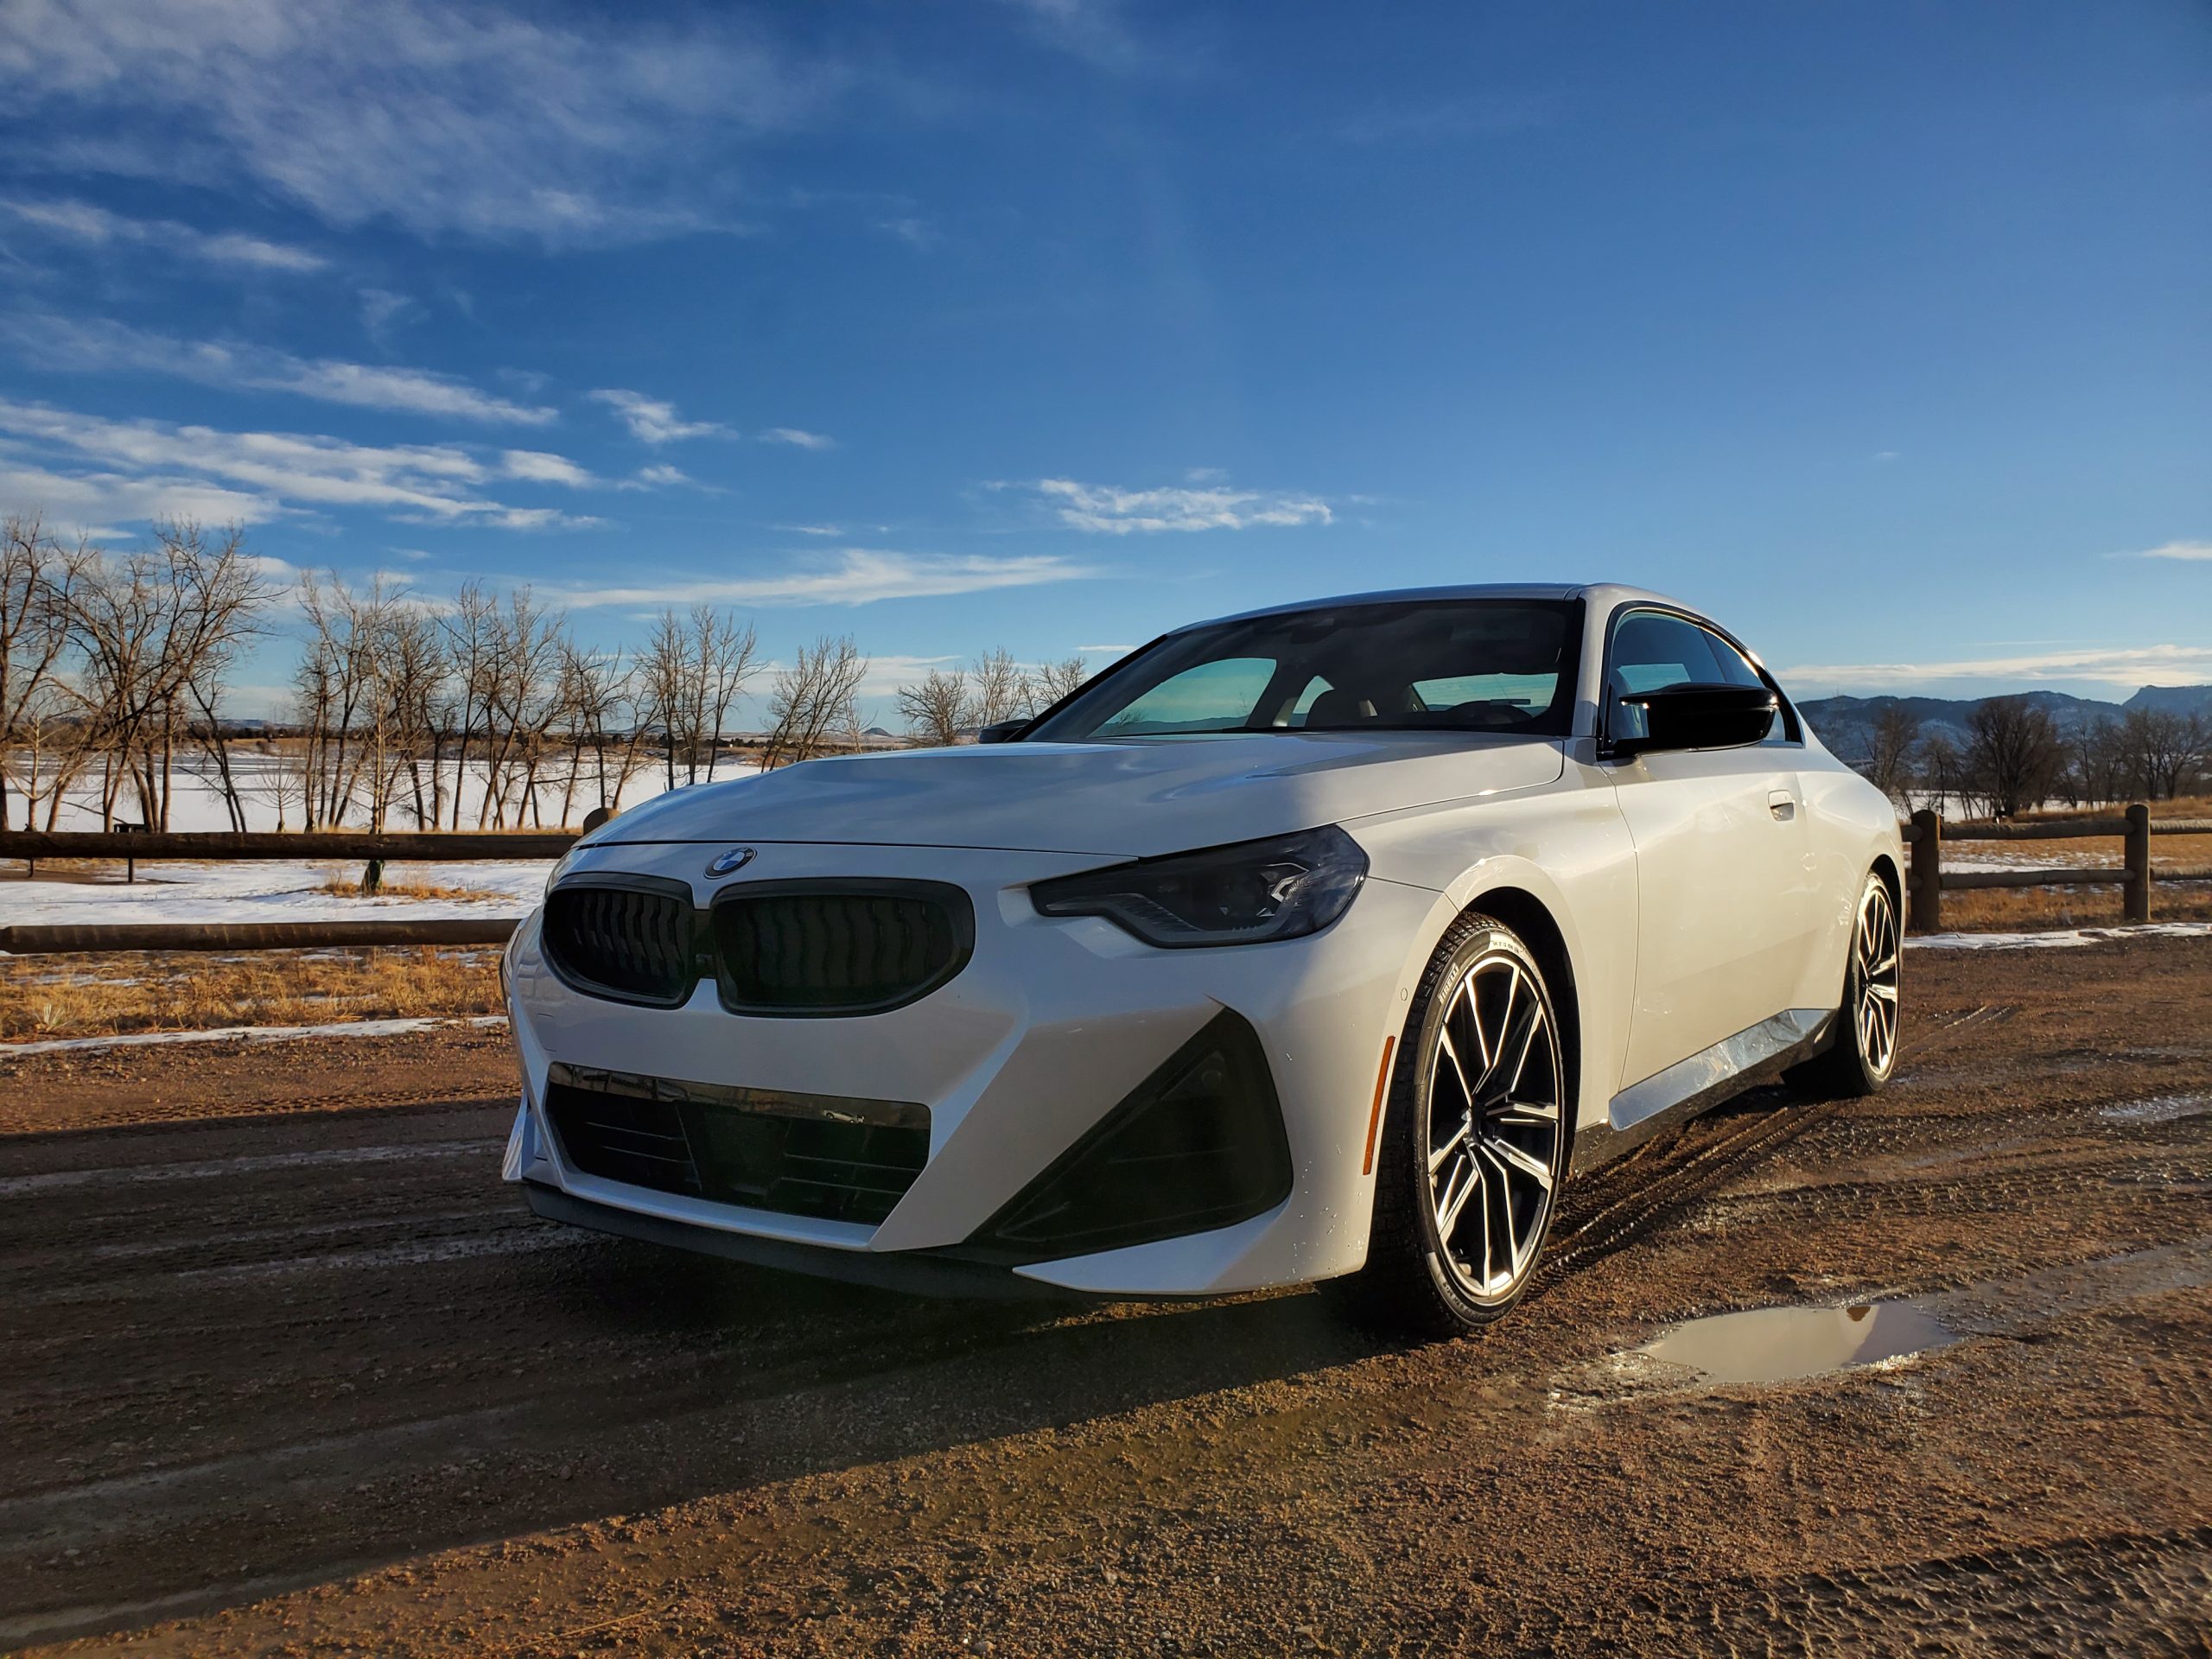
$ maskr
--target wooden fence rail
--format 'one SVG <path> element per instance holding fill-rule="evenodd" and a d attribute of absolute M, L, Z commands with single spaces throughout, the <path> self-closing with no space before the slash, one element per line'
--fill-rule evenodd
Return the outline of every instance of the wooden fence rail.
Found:
<path fill-rule="evenodd" d="M 292 833 L 93 832 L 45 832 L 0 830 L 0 859 L 35 861 L 46 859 L 204 860 L 318 860 L 415 861 L 472 861 L 505 859 L 558 859 L 579 837 L 578 832 L 382 832 L 323 831 Z"/>
<path fill-rule="evenodd" d="M 2151 920 L 2154 874 L 2150 855 L 2150 839 L 2156 834 L 2212 834 L 2212 819 L 2151 819 L 2147 805 L 2135 803 L 2120 817 L 2024 823 L 1947 824 L 1935 810 L 1916 811 L 1901 833 L 1910 849 L 1909 918 L 1913 931 L 1931 932 L 1942 930 L 1942 893 L 1949 891 L 2120 883 L 2123 890 L 2123 920 L 2134 924 Z M 1992 871 L 1944 871 L 1942 863 L 1945 842 L 2094 839 L 2109 837 L 2123 841 L 2120 867 L 2075 867 Z"/>
<path fill-rule="evenodd" d="M 443 919 L 361 919 L 240 924 L 0 925 L 0 953 L 20 955 L 114 951 L 245 951 L 277 949 L 329 949 L 378 946 L 504 946 L 522 918 L 516 915 Z"/>

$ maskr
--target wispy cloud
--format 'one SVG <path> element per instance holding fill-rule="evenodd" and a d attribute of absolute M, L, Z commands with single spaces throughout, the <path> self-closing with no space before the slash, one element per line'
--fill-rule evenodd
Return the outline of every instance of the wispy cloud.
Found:
<path fill-rule="evenodd" d="M 484 423 L 543 425 L 558 418 L 550 406 L 526 406 L 490 394 L 456 378 L 428 370 L 301 358 L 265 347 L 226 340 L 185 340 L 109 321 L 75 321 L 47 315 L 0 319 L 0 328 L 21 356 L 42 367 L 73 371 L 147 372 L 168 375 L 215 387 L 285 392 L 334 404 Z"/>
<path fill-rule="evenodd" d="M 2212 561 L 2212 542 L 2200 541 L 2173 541 L 2158 547 L 2142 550 L 2132 556 L 2150 559 L 2194 562 Z"/>
<path fill-rule="evenodd" d="M 639 468 L 633 477 L 638 485 L 646 487 L 664 487 L 688 484 L 693 481 L 680 469 L 671 465 L 656 465 Z"/>
<path fill-rule="evenodd" d="M 589 392 L 590 397 L 614 410 L 636 440 L 655 445 L 682 440 L 728 434 L 729 429 L 717 422 L 683 420 L 673 404 L 632 390 L 602 389 Z"/>
<path fill-rule="evenodd" d="M 2056 650 L 1999 658 L 1917 663 L 1803 665 L 1783 671 L 1782 679 L 1811 696 L 1831 689 L 1877 693 L 1939 686 L 1947 682 L 2012 683 L 2056 680 L 2087 681 L 2121 687 L 2191 684 L 2212 682 L 2212 644 Z"/>
<path fill-rule="evenodd" d="M 1032 34 L 1043 42 L 1102 68 L 1123 72 L 1141 67 L 1149 57 L 1126 23 L 1119 0 L 1004 0 L 1007 4 L 1024 17 Z"/>
<path fill-rule="evenodd" d="M 214 264 L 278 272 L 303 273 L 322 270 L 328 263 L 322 256 L 299 247 L 238 232 L 208 232 L 175 220 L 133 219 L 81 200 L 0 199 L 0 210 L 50 235 L 98 247 L 130 245 L 151 246 Z"/>
<path fill-rule="evenodd" d="M 42 404 L 0 401 L 0 462 L 29 465 L 54 479 L 62 456 L 92 468 L 77 474 L 77 496 L 95 489 L 112 501 L 135 501 L 144 510 L 110 515 L 137 518 L 173 512 L 213 520 L 258 521 L 296 507 L 373 509 L 416 522 L 479 524 L 512 529 L 570 527 L 591 521 L 553 509 L 518 506 L 483 495 L 481 486 L 505 472 L 454 446 L 371 446 L 322 435 L 219 429 L 149 420 L 117 420 L 82 415 Z M 30 481 L 7 499 L 53 508 L 69 492 Z"/>
<path fill-rule="evenodd" d="M 1090 485 L 1066 479 L 1045 479 L 1024 485 L 993 483 L 989 489 L 1033 492 L 1065 525 L 1095 533 L 1122 534 L 1330 524 L 1334 517 L 1327 503 L 1317 496 L 1283 492 L 1246 490 L 1216 485 L 1133 489 Z"/>
<path fill-rule="evenodd" d="M 506 450 L 501 456 L 500 469 L 505 477 L 532 482 L 557 484 L 574 488 L 603 487 L 601 481 L 575 462 L 556 454 L 536 451 Z"/>
<path fill-rule="evenodd" d="M 575 607 L 709 603 L 764 606 L 860 606 L 887 600 L 942 596 L 1090 578 L 1102 572 L 1061 556 L 1039 555 L 999 558 L 920 554 L 853 548 L 780 570 L 753 575 L 708 575 L 567 591 L 560 596 Z"/>
<path fill-rule="evenodd" d="M 904 243 L 918 251 L 930 252 L 943 243 L 944 234 L 928 221 L 915 215 L 901 215 L 875 221 L 875 229 Z"/>
<path fill-rule="evenodd" d="M 778 427 L 764 430 L 758 435 L 760 442 L 787 445 L 810 450 L 825 450 L 836 447 L 836 440 L 826 435 L 791 427 Z"/>
<path fill-rule="evenodd" d="M 16 145 L 22 161 L 203 183 L 232 180 L 299 204 L 335 226 L 385 219 L 418 233 L 534 238 L 556 245 L 604 243 L 719 226 L 733 167 L 668 164 L 722 152 L 752 137 L 803 126 L 831 107 L 859 75 L 842 63 L 779 48 L 758 19 L 714 8 L 663 22 L 658 13 L 602 18 L 531 8 L 512 15 L 415 0 L 359 6 L 345 0 L 241 0 L 232 4 L 175 4 L 173 0 L 98 0 L 98 3 L 35 3 L 0 9 L 0 80 L 16 115 L 36 115 Z"/>

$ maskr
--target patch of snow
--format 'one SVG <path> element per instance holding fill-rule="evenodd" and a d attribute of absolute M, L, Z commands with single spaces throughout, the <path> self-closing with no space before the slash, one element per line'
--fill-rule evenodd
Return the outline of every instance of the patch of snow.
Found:
<path fill-rule="evenodd" d="M 1907 938 L 1904 944 L 1910 948 L 1981 950 L 2069 948 L 2143 938 L 2198 938 L 2212 936 L 2212 922 L 2170 922 L 2024 932 L 1949 932 Z"/>
<path fill-rule="evenodd" d="M 165 861 L 141 864 L 137 882 L 11 881 L 0 885 L 0 924 L 84 925 L 188 922 L 238 924 L 259 922 L 350 920 L 378 916 L 415 920 L 474 918 L 524 913 L 539 901 L 550 861 L 526 860 L 451 863 L 386 863 L 385 880 L 474 890 L 488 895 L 479 899 L 366 898 L 319 891 L 334 879 L 357 883 L 364 868 L 360 861 Z"/>
<path fill-rule="evenodd" d="M 412 1017 L 332 1022 L 318 1025 L 238 1027 L 200 1030 L 164 1031 L 73 1039 L 57 1039 L 0 1046 L 0 1060 L 61 1052 L 86 1052 L 188 1043 L 232 1040 L 252 1044 L 327 1037 L 378 1037 L 405 1034 L 454 1024 L 481 1028 L 505 1027 L 505 1015 L 485 1015 L 458 1021 L 439 1017 Z"/>

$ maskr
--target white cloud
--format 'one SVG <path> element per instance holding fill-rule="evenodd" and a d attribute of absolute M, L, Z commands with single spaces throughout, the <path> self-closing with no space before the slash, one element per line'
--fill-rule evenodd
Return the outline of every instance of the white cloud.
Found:
<path fill-rule="evenodd" d="M 1137 647 L 1126 644 L 1092 644 L 1089 645 L 1079 645 L 1076 649 L 1082 653 L 1108 653 L 1116 655 L 1125 654 Z"/>
<path fill-rule="evenodd" d="M 794 569 L 752 576 L 706 575 L 565 592 L 559 596 L 575 607 L 709 603 L 763 606 L 862 605 L 886 600 L 949 595 L 1094 577 L 1101 572 L 1059 556 L 1038 555 L 1001 558 L 913 554 L 854 548 Z"/>
<path fill-rule="evenodd" d="M 832 524 L 777 524 L 775 528 L 786 532 L 819 537 L 838 537 L 845 533 L 843 527 Z"/>
<path fill-rule="evenodd" d="M 385 340 L 395 321 L 410 317 L 422 309 L 412 298 L 406 295 L 375 287 L 364 287 L 359 290 L 359 315 L 364 332 L 380 343 Z"/>
<path fill-rule="evenodd" d="M 674 441 L 727 434 L 728 429 L 715 422 L 687 422 L 682 419 L 673 404 L 632 391 L 601 388 L 588 394 L 591 398 L 613 409 L 636 440 L 655 445 Z"/>
<path fill-rule="evenodd" d="M 719 9 L 696 10 L 677 22 L 652 11 L 595 19 L 531 8 L 513 14 L 410 0 L 361 6 L 345 0 L 107 0 L 73 4 L 50 0 L 0 9 L 0 85 L 27 132 L 63 135 L 15 143 L 20 162 L 245 187 L 294 201 L 339 226 L 385 218 L 416 232 L 589 245 L 718 226 L 720 200 L 701 193 L 735 188 L 722 152 L 748 137 L 800 127 L 823 111 L 855 77 L 837 63 L 802 57 L 776 46 L 758 21 Z"/>
<path fill-rule="evenodd" d="M 760 441 L 788 445 L 809 450 L 823 450 L 836 447 L 836 441 L 829 436 L 795 428 L 779 427 L 765 430 L 759 435 Z"/>
<path fill-rule="evenodd" d="M 50 528 L 88 534 L 98 539 L 119 539 L 124 532 L 111 527 L 168 517 L 188 518 L 212 524 L 263 523 L 280 515 L 282 504 L 270 494 L 234 490 L 198 478 L 156 473 L 130 475 L 105 469 L 65 474 L 0 450 L 0 499 L 42 514 Z"/>
<path fill-rule="evenodd" d="M 2143 685 L 2186 685 L 2212 682 L 2212 644 L 2186 645 L 2168 644 L 2147 646 L 2050 651 L 2012 657 L 1910 664 L 1813 664 L 1783 670 L 1780 677 L 1810 696 L 1834 689 L 1867 693 L 1894 692 L 1954 681 L 1990 683 L 2060 680 L 2095 682 L 2128 689 Z"/>
<path fill-rule="evenodd" d="M 470 452 L 453 446 L 372 446 L 315 435 L 229 431 L 149 420 L 110 420 L 33 404 L 0 400 L 0 429 L 11 455 L 29 449 L 78 457 L 92 469 L 63 480 L 48 460 L 35 461 L 41 471 L 73 488 L 27 487 L 5 498 L 66 512 L 55 503 L 96 490 L 137 509 L 117 516 L 141 518 L 172 512 L 213 521 L 266 519 L 289 506 L 378 509 L 413 522 L 483 524 L 522 530 L 593 524 L 550 509 L 518 508 L 478 493 L 491 471 Z"/>
<path fill-rule="evenodd" d="M 2152 549 L 2145 550 L 2133 556 L 2143 558 L 2190 562 L 2212 561 L 2212 542 L 2198 541 L 2174 541 Z"/>
<path fill-rule="evenodd" d="M 501 469 L 505 477 L 531 482 L 558 484 L 575 488 L 601 487 L 601 480 L 576 463 L 559 454 L 539 451 L 506 450 L 501 455 Z"/>
<path fill-rule="evenodd" d="M 635 483 L 643 487 L 664 487 L 687 484 L 692 481 L 682 470 L 671 465 L 658 465 L 639 468 L 634 476 Z"/>
<path fill-rule="evenodd" d="M 160 373 L 222 388 L 282 391 L 334 404 L 486 423 L 540 425 L 556 421 L 558 411 L 547 406 L 526 406 L 489 394 L 456 378 L 426 370 L 299 358 L 269 348 L 232 341 L 181 340 L 109 321 L 76 321 L 44 315 L 8 317 L 0 326 L 21 355 L 41 366 L 74 371 L 116 371 Z"/>
<path fill-rule="evenodd" d="M 1083 484 L 1068 479 L 1045 479 L 1027 486 L 992 485 L 993 489 L 1022 488 L 1039 495 L 1064 524 L 1088 531 L 1118 535 L 1141 532 L 1180 531 L 1330 524 L 1334 518 L 1330 506 L 1319 497 L 1287 493 L 1231 489 L 1225 486 L 1174 486 L 1137 490 Z"/>
<path fill-rule="evenodd" d="M 918 251 L 930 252 L 943 242 L 943 234 L 925 219 L 912 215 L 902 215 L 876 221 L 875 229 L 905 243 Z"/>
<path fill-rule="evenodd" d="M 237 232 L 207 232 L 177 221 L 138 219 L 124 216 L 93 204 L 75 200 L 35 200 L 0 199 L 0 209 L 51 234 L 101 248 L 118 244 L 150 245 L 213 264 L 282 272 L 303 273 L 323 269 L 328 263 L 323 257 L 304 249 Z"/>

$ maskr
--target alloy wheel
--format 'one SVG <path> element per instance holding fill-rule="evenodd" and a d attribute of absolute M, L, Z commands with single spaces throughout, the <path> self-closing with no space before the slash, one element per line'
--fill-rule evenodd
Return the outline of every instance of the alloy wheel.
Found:
<path fill-rule="evenodd" d="M 1853 1013 L 1857 1024 L 1860 1055 L 1868 1071 L 1877 1077 L 1886 1077 L 1894 1063 L 1899 1017 L 1900 965 L 1897 914 L 1886 887 L 1879 880 L 1870 881 L 1860 906 L 1853 946 L 1859 995 Z"/>
<path fill-rule="evenodd" d="M 1563 1071 L 1559 1044 L 1540 987 L 1517 956 L 1497 950 L 1477 959 L 1457 984 L 1441 1023 L 1428 1077 L 1428 1185 L 1435 1230 L 1444 1259 L 1468 1293 L 1483 1301 L 1506 1298 L 1522 1280 L 1543 1237 L 1560 1172 Z"/>

